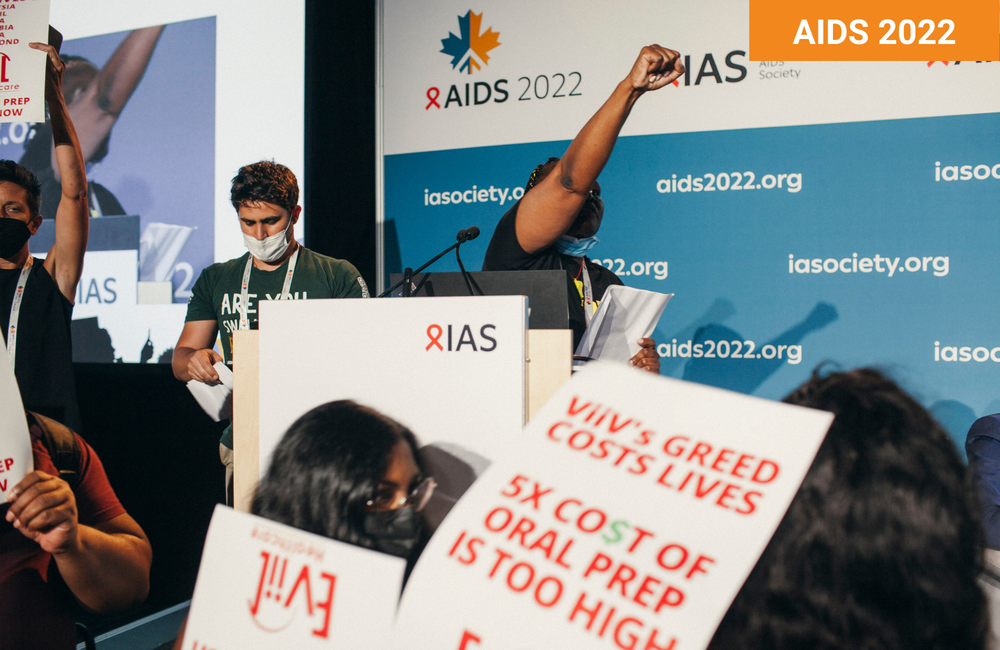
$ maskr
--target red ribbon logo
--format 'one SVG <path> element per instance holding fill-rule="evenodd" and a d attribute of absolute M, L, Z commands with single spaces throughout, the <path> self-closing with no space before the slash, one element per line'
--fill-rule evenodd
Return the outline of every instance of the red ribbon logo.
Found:
<path fill-rule="evenodd" d="M 437 101 L 437 100 L 440 95 L 440 90 L 436 87 L 432 87 L 427 90 L 426 96 L 431 101 L 426 105 L 425 110 L 429 110 L 430 107 L 433 106 L 439 109 L 441 108 Z"/>
<path fill-rule="evenodd" d="M 426 347 L 425 350 L 429 351 L 432 346 L 437 346 L 438 350 L 444 351 L 443 346 L 439 343 L 440 338 L 443 334 L 443 330 L 438 324 L 433 324 L 428 327 L 427 332 L 430 342 Z M 431 333 L 436 329 L 436 334 Z"/>

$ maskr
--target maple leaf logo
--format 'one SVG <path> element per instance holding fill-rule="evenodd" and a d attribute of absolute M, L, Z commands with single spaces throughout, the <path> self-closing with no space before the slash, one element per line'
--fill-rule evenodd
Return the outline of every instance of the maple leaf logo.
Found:
<path fill-rule="evenodd" d="M 450 32 L 448 38 L 442 40 L 443 48 L 441 52 L 452 57 L 452 69 L 458 68 L 460 72 L 466 72 L 472 75 L 473 69 L 480 70 L 488 64 L 489 59 L 488 52 L 501 44 L 498 40 L 499 33 L 493 31 L 491 27 L 487 28 L 486 32 L 481 33 L 482 13 L 478 14 L 473 13 L 470 9 L 465 16 L 458 16 L 460 36 Z"/>

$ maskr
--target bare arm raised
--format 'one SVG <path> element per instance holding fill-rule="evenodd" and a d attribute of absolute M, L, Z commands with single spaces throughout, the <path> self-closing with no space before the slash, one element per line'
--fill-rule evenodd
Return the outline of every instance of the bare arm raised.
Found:
<path fill-rule="evenodd" d="M 516 236 L 521 247 L 528 253 L 535 253 L 549 246 L 569 229 L 589 196 L 591 188 L 610 157 L 619 133 L 636 101 L 646 92 L 665 87 L 685 72 L 678 52 L 656 45 L 651 45 L 643 48 L 626 79 L 620 82 L 610 97 L 578 134 L 553 170 L 530 192 L 525 194 L 519 207 L 515 224 Z"/>
<path fill-rule="evenodd" d="M 52 46 L 40 43 L 29 43 L 30 47 L 46 52 L 47 60 L 45 95 L 49 110 L 49 118 L 61 186 L 61 197 L 55 217 L 55 243 L 49 252 L 44 263 L 45 268 L 55 281 L 61 292 L 69 301 L 73 302 L 82 270 L 89 232 L 89 217 L 87 205 L 87 185 L 84 162 L 74 126 L 69 116 L 62 90 L 63 75 L 66 66 Z"/>

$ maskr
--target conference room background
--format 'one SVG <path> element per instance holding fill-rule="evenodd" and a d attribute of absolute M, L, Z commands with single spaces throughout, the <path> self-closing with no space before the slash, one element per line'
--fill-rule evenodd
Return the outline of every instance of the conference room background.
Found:
<path fill-rule="evenodd" d="M 242 255 L 243 247 L 228 198 L 228 182 L 241 163 L 271 157 L 290 166 L 303 184 L 304 222 L 296 234 L 315 250 L 354 261 L 372 286 L 385 286 L 388 273 L 417 266 L 452 242 L 456 231 L 477 224 L 484 236 L 462 247 L 468 268 L 479 268 L 493 226 L 513 203 L 535 165 L 561 152 L 626 73 L 642 45 L 653 42 L 681 50 L 689 71 L 677 84 L 639 100 L 601 180 L 607 211 L 594 256 L 634 287 L 676 293 L 654 335 L 663 356 L 662 373 L 779 399 L 825 359 L 847 366 L 884 365 L 931 408 L 959 441 L 975 417 L 1000 410 L 995 387 L 1000 365 L 1000 341 L 991 325 L 998 306 L 996 244 L 1000 225 L 990 213 L 1000 189 L 996 65 L 966 61 L 844 64 L 751 60 L 746 3 L 720 0 L 692 5 L 634 0 L 617 3 L 612 13 L 602 2 L 422 2 L 340 3 L 325 10 L 323 39 L 305 27 L 305 1 L 246 11 L 246 3 L 187 1 L 147 4 L 52 1 L 52 22 L 65 33 L 67 53 L 79 42 L 99 67 L 129 29 L 168 23 L 143 80 L 110 139 L 110 155 L 93 170 L 132 212 L 149 221 L 197 226 L 172 276 L 174 304 L 158 305 L 80 304 L 74 317 L 93 319 L 110 334 L 118 360 L 139 361 L 147 339 L 153 343 L 151 362 L 166 359 L 182 326 L 187 262 L 195 278 L 205 264 Z M 198 29 L 216 41 L 200 62 L 213 55 L 210 93 L 198 106 L 215 106 L 194 133 L 212 133 L 213 147 L 197 136 L 186 153 L 153 162 L 140 150 L 144 110 L 160 92 L 183 99 L 195 89 L 170 89 L 157 81 L 189 68 L 179 56 L 207 46 Z M 172 198 L 146 173 L 149 191 L 136 183 L 147 169 L 214 170 L 209 184 L 201 173 L 190 185 L 207 198 L 188 202 Z M 453 256 L 432 268 L 457 271 Z M 180 131 L 197 116 L 180 115 Z"/>

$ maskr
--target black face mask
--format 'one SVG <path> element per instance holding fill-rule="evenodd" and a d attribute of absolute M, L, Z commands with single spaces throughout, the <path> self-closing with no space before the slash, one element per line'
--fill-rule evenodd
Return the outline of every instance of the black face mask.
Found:
<path fill-rule="evenodd" d="M 11 218 L 0 218 L 0 258 L 9 259 L 18 253 L 23 247 L 30 237 L 31 233 L 27 225 L 23 222 L 17 219 Z"/>
<path fill-rule="evenodd" d="M 412 507 L 404 507 L 396 510 L 366 513 L 364 523 L 364 531 L 372 537 L 375 549 L 384 553 L 403 558 L 409 557 L 419 540 L 424 526 L 423 517 Z"/>

